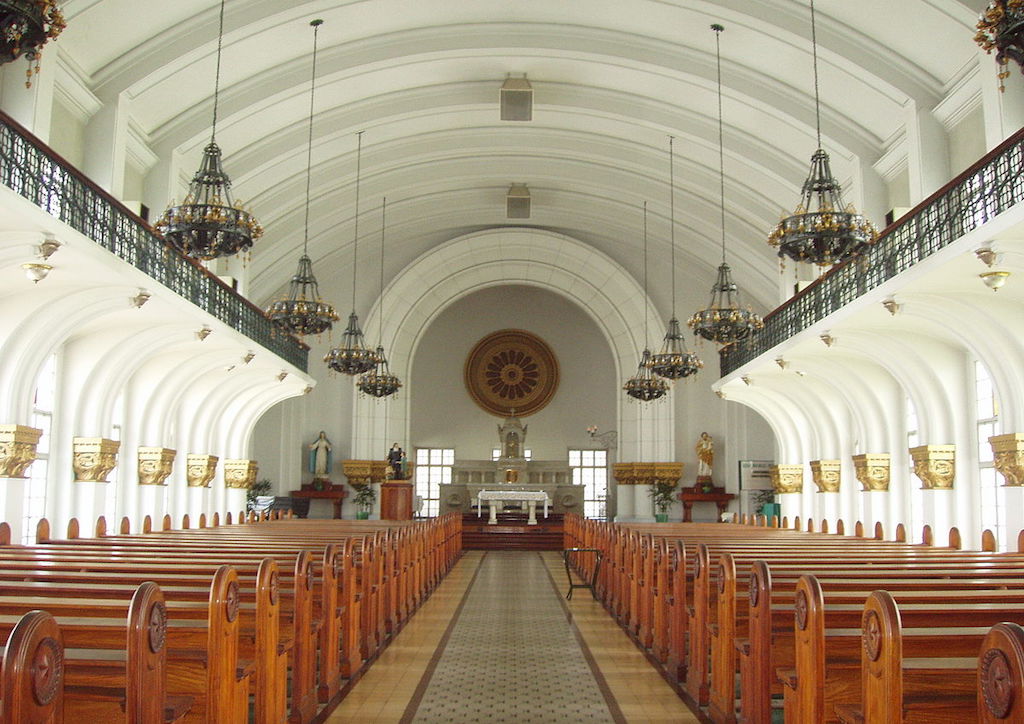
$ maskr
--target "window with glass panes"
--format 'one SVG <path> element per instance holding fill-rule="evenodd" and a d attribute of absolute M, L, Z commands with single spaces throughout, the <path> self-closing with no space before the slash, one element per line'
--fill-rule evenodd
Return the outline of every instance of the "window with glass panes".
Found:
<path fill-rule="evenodd" d="M 36 458 L 29 470 L 29 479 L 24 495 L 24 509 L 22 535 L 22 544 L 30 544 L 35 542 L 35 529 L 38 522 L 45 514 L 49 456 L 52 422 L 56 388 L 56 355 L 51 355 L 45 362 L 37 378 L 33 407 L 33 419 L 32 426 L 42 431 L 36 450 Z"/>
<path fill-rule="evenodd" d="M 572 483 L 584 485 L 584 516 L 593 519 L 605 520 L 607 516 L 606 510 L 607 494 L 607 450 L 569 450 L 569 464 L 572 471 Z"/>
<path fill-rule="evenodd" d="M 439 514 L 439 485 L 452 483 L 452 468 L 454 464 L 454 449 L 438 448 L 416 448 L 415 493 L 423 499 L 422 516 L 435 517 Z"/>
<path fill-rule="evenodd" d="M 492 461 L 496 461 L 500 458 L 501 452 L 500 448 L 492 448 Z M 532 460 L 532 449 L 524 449 L 524 458 L 528 461 Z"/>
<path fill-rule="evenodd" d="M 910 459 L 910 474 L 909 478 L 910 484 L 910 537 L 912 541 L 919 542 L 919 536 L 923 530 L 924 522 L 924 500 L 920 481 L 914 473 L 914 464 Z M 908 450 L 919 445 L 919 424 L 915 405 L 909 396 L 905 400 L 905 423 L 907 446 Z"/>
<path fill-rule="evenodd" d="M 1004 534 L 1005 528 L 1005 505 L 1003 488 L 999 484 L 999 476 L 994 467 L 993 453 L 988 438 L 998 433 L 996 429 L 998 420 L 998 402 L 991 377 L 986 367 L 979 361 L 974 361 L 976 420 L 979 472 L 982 529 L 990 529 L 995 535 L 1002 551 L 1008 549 Z"/>

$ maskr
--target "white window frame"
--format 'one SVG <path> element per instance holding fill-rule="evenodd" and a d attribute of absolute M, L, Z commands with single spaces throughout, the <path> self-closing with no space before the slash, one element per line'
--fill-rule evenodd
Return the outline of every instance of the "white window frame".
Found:
<path fill-rule="evenodd" d="M 584 485 L 583 513 L 585 517 L 600 520 L 607 520 L 608 490 L 608 477 L 609 471 L 607 450 L 597 448 L 581 449 L 569 449 L 568 454 L 569 465 L 572 475 L 572 483 Z M 588 455 L 591 460 L 590 464 L 586 463 Z M 597 462 L 600 457 L 602 462 Z"/>

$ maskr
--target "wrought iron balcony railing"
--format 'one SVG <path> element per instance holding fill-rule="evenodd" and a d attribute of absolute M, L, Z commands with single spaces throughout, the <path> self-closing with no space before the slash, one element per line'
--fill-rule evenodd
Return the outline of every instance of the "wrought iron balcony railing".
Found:
<path fill-rule="evenodd" d="M 142 271 L 155 280 L 303 371 L 308 371 L 308 348 L 303 343 L 273 326 L 262 310 L 240 295 L 203 267 L 172 249 L 139 217 L 91 181 L 51 149 L 5 114 L 0 113 L 0 182 L 42 209 Z"/>
<path fill-rule="evenodd" d="M 721 375 L 725 376 L 826 317 L 850 302 L 909 268 L 1024 200 L 1024 130 L 1023 128 L 953 180 L 888 227 L 865 253 L 833 268 L 812 284 L 766 316 L 764 328 L 748 339 L 723 348 L 720 352 Z"/>

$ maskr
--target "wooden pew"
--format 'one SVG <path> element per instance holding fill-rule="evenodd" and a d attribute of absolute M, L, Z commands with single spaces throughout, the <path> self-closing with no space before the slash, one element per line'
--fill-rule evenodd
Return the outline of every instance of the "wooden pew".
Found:
<path fill-rule="evenodd" d="M 26 614 L 13 629 L 7 640 L 0 673 L 0 723 L 5 724 L 61 724 L 64 720 L 63 693 L 63 665 L 64 649 L 60 631 L 52 616 L 42 611 L 33 611 Z"/>

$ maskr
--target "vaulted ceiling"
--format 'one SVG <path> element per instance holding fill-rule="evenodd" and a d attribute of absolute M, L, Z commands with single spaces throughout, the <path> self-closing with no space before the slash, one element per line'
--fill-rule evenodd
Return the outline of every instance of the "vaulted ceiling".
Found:
<path fill-rule="evenodd" d="M 360 231 L 360 312 L 375 297 L 380 197 L 388 196 L 388 277 L 433 246 L 471 231 L 514 223 L 559 231 L 593 245 L 640 278 L 641 202 L 650 201 L 652 278 L 656 298 L 666 301 L 669 230 L 668 135 L 675 135 L 677 272 L 684 292 L 704 299 L 721 256 L 714 21 L 726 26 L 722 39 L 728 244 L 736 279 L 764 312 L 778 301 L 777 260 L 764 239 L 782 211 L 793 209 L 816 141 L 808 0 L 227 0 L 218 139 L 237 197 L 246 200 L 268 231 L 253 253 L 251 297 L 262 303 L 286 285 L 301 249 L 313 18 L 322 18 L 315 116 L 310 252 L 324 295 L 344 312 L 350 296 L 357 131 L 364 130 Z M 903 137 L 908 106 L 931 111 L 980 60 L 971 36 L 982 0 L 817 0 L 824 144 L 850 197 L 881 225 L 886 200 L 874 165 Z M 162 161 L 148 172 L 146 201 L 159 212 L 171 190 L 179 198 L 210 135 L 219 4 L 218 0 L 65 0 L 68 28 L 59 40 L 61 52 L 103 103 L 122 103 L 138 133 Z M 507 74 L 527 74 L 536 94 L 532 122 L 499 121 L 498 89 Z M 533 216 L 518 223 L 505 219 L 504 195 L 512 182 L 527 183 L 533 196 Z"/>

